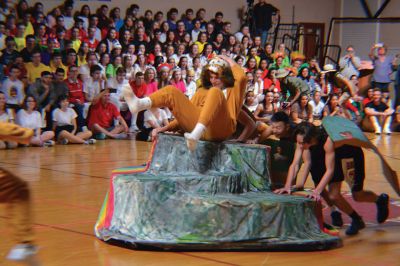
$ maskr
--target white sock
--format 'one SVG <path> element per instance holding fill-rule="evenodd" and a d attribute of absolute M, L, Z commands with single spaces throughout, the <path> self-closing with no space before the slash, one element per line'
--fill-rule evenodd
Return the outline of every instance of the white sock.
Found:
<path fill-rule="evenodd" d="M 392 116 L 391 118 L 390 116 L 386 118 L 385 123 L 383 129 L 384 131 L 389 133 L 390 131 L 391 133 L 390 127 L 392 120 Z"/>
<path fill-rule="evenodd" d="M 377 133 L 381 133 L 382 130 L 380 125 L 379 124 L 378 118 L 374 116 L 371 117 L 371 122 L 374 128 L 376 134 Z"/>
<path fill-rule="evenodd" d="M 204 133 L 206 129 L 206 128 L 203 124 L 199 123 L 197 123 L 195 127 L 191 133 L 185 133 L 184 136 L 186 140 L 187 145 L 189 149 L 189 150 L 193 151 L 196 149 L 198 140 L 201 138 Z"/>
<path fill-rule="evenodd" d="M 134 94 L 130 85 L 126 85 L 122 90 L 122 95 L 126 102 L 128 106 L 131 113 L 137 113 L 141 111 L 146 109 L 151 108 L 152 103 L 150 98 L 149 97 L 141 98 L 137 98 L 135 94 Z"/>

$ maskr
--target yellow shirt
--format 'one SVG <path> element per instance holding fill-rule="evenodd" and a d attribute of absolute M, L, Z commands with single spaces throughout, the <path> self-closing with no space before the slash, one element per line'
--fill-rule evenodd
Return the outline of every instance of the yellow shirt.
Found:
<path fill-rule="evenodd" d="M 32 62 L 30 62 L 25 64 L 26 70 L 27 70 L 28 80 L 29 83 L 33 83 L 37 80 L 36 79 L 41 77 L 41 73 L 44 71 L 48 71 L 51 72 L 51 71 L 50 67 L 45 65 L 41 63 L 40 64 L 39 66 L 34 66 Z"/>
<path fill-rule="evenodd" d="M 79 49 L 81 45 L 81 41 L 79 40 L 75 40 L 73 41 L 72 42 L 72 46 L 75 51 L 78 52 Z"/>
<path fill-rule="evenodd" d="M 26 37 L 28 35 L 34 35 L 34 30 L 33 26 L 31 22 L 28 22 L 24 33 L 24 37 Z"/>
<path fill-rule="evenodd" d="M 61 68 L 64 69 L 65 73 L 64 74 L 64 79 L 66 79 L 67 75 L 68 69 L 65 65 L 61 63 L 62 64 L 58 67 L 55 66 L 51 60 L 50 63 L 50 68 L 52 73 L 55 73 L 57 68 Z"/>
<path fill-rule="evenodd" d="M 202 43 L 198 41 L 196 41 L 195 44 L 197 44 L 199 49 L 199 53 L 200 55 L 203 51 L 204 47 L 207 43 L 208 42 Z"/>
<path fill-rule="evenodd" d="M 23 48 L 27 47 L 26 46 L 26 42 L 25 37 L 14 37 L 14 39 L 16 43 L 16 48 L 19 53 Z"/>

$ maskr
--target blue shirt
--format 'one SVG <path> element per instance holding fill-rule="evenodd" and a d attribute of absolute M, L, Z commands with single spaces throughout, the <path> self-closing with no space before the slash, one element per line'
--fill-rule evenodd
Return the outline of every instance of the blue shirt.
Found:
<path fill-rule="evenodd" d="M 373 81 L 381 83 L 389 83 L 391 82 L 390 75 L 392 72 L 392 68 L 393 56 L 386 56 L 385 60 L 382 62 L 377 58 L 373 61 L 374 67 L 373 77 Z"/>

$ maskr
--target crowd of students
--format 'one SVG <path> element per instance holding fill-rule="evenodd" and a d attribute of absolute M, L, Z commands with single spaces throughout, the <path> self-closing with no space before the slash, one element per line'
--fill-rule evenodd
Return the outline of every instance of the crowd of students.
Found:
<path fill-rule="evenodd" d="M 252 112 L 259 123 L 269 124 L 271 116 L 278 111 L 283 110 L 288 113 L 294 123 L 309 121 L 317 124 L 325 116 L 343 116 L 356 122 L 366 130 L 371 130 L 378 134 L 390 134 L 392 130 L 398 130 L 399 115 L 398 96 L 395 105 L 389 96 L 390 73 L 395 65 L 394 58 L 386 55 L 386 47 L 373 47 L 370 55 L 375 67 L 373 85 L 366 95 L 358 89 L 359 59 L 354 54 L 354 48 L 349 46 L 337 69 L 332 65 L 326 65 L 321 69 L 315 57 L 307 60 L 301 53 L 293 52 L 289 55 L 285 44 L 280 44 L 276 50 L 259 35 L 251 35 L 249 25 L 242 25 L 238 32 L 232 31 L 230 21 L 224 21 L 224 14 L 218 11 L 210 21 L 206 21 L 206 10 L 202 8 L 196 11 L 188 9 L 179 16 L 179 9 L 171 8 L 167 14 L 146 10 L 141 17 L 139 5 L 133 4 L 124 13 L 117 7 L 110 9 L 104 4 L 94 13 L 88 5 L 83 5 L 80 11 L 74 10 L 73 1 L 67 1 L 45 14 L 43 3 L 38 2 L 31 6 L 24 0 L 14 6 L 8 1 L 3 1 L 0 10 L 0 78 L 1 82 L 0 103 L 0 121 L 13 122 L 36 130 L 30 145 L 41 146 L 50 146 L 57 142 L 61 144 L 74 143 L 92 144 L 101 139 L 130 139 L 133 132 L 140 140 L 150 140 L 152 130 L 166 126 L 173 118 L 169 109 L 152 108 L 138 115 L 130 112 L 121 94 L 122 88 L 128 83 L 137 97 L 146 97 L 168 85 L 172 85 L 183 92 L 190 100 L 201 84 L 200 79 L 203 68 L 214 55 L 225 55 L 235 60 L 246 72 L 248 81 L 244 105 Z M 16 143 L 1 143 L 0 148 L 14 148 Z"/>

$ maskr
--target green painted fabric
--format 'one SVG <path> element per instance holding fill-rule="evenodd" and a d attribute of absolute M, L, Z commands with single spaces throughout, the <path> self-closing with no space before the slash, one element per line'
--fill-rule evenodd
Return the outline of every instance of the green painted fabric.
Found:
<path fill-rule="evenodd" d="M 160 135 L 150 167 L 145 173 L 119 175 L 112 181 L 114 204 L 113 216 L 109 227 L 98 230 L 97 235 L 101 240 L 127 243 L 136 248 L 140 246 L 170 249 L 232 249 L 236 250 L 249 249 L 281 249 L 285 250 L 304 249 L 324 249 L 340 245 L 340 239 L 326 234 L 320 230 L 315 214 L 315 202 L 304 197 L 272 194 L 271 190 L 269 148 L 265 146 L 252 146 L 239 144 L 217 143 L 201 141 L 195 153 L 189 152 L 182 137 L 167 135 Z"/>

